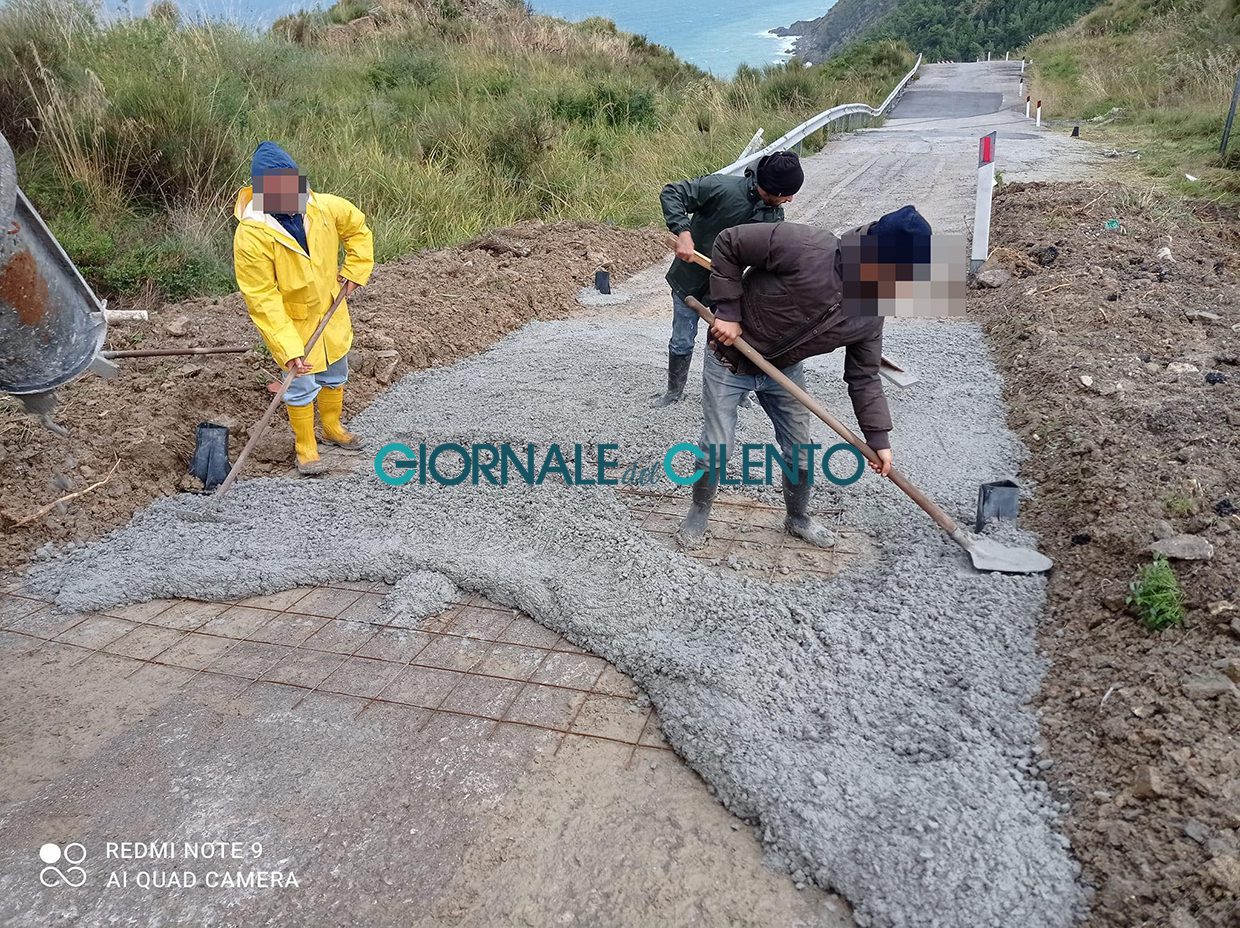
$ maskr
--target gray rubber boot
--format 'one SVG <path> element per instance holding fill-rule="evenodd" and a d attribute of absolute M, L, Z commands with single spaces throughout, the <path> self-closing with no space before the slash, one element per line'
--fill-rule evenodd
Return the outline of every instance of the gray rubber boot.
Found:
<path fill-rule="evenodd" d="M 807 471 L 799 471 L 798 483 L 792 484 L 785 475 L 783 483 L 783 492 L 787 513 L 785 521 L 785 530 L 819 547 L 828 548 L 835 546 L 836 540 L 833 532 L 809 514 L 809 506 L 812 488 Z"/>
<path fill-rule="evenodd" d="M 668 383 L 667 392 L 654 398 L 650 405 L 655 408 L 662 408 L 683 399 L 683 392 L 687 381 L 692 354 L 684 355 L 676 355 L 669 351 L 668 362 Z"/>
<path fill-rule="evenodd" d="M 676 534 L 677 541 L 683 548 L 692 549 L 700 548 L 705 544 L 707 524 L 714 499 L 717 493 L 718 483 L 708 475 L 704 474 L 693 486 L 692 504 L 686 516 L 682 521 Z"/>

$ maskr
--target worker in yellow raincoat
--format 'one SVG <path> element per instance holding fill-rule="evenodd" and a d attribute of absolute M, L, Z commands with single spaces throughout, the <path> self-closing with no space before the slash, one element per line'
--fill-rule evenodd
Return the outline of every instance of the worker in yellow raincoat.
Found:
<path fill-rule="evenodd" d="M 235 275 L 251 316 L 278 365 L 297 373 L 284 397 L 295 440 L 297 470 L 303 475 L 322 474 L 327 468 L 319 456 L 314 429 L 314 409 L 317 398 L 323 441 L 345 448 L 360 449 L 363 442 L 342 425 L 344 385 L 348 375 L 347 357 L 353 337 L 347 302 L 343 302 L 308 355 L 304 346 L 343 287 L 346 298 L 368 281 L 373 269 L 373 237 L 362 212 L 344 198 L 310 191 L 305 176 L 284 149 L 270 141 L 259 144 L 252 161 L 252 186 L 240 190 L 234 213 L 239 223 L 234 236 Z M 342 246 L 345 262 L 339 263 Z"/>

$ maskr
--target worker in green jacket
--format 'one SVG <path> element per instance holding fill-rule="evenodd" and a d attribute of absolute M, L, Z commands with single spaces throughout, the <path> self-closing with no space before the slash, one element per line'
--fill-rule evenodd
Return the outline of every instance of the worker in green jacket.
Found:
<path fill-rule="evenodd" d="M 656 396 L 651 406 L 663 407 L 682 399 L 695 342 L 699 317 L 683 300 L 690 295 L 710 306 L 710 271 L 692 262 L 695 250 L 707 255 L 711 253 L 716 236 L 725 229 L 751 223 L 776 223 L 784 220 L 783 204 L 790 203 L 803 184 L 804 175 L 798 156 L 791 151 L 779 151 L 762 158 L 742 176 L 716 174 L 667 184 L 662 190 L 661 203 L 667 228 L 677 237 L 676 256 L 666 276 L 672 291 L 673 320 L 669 351 L 667 392 Z"/>

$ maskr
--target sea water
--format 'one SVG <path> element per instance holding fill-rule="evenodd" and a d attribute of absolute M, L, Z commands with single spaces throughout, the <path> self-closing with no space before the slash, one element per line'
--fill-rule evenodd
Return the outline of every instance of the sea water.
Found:
<path fill-rule="evenodd" d="M 774 36 L 769 30 L 823 15 L 835 0 L 683 0 L 533 0 L 534 11 L 575 21 L 598 15 L 613 20 L 622 30 L 646 36 L 650 41 L 672 48 L 681 58 L 721 77 L 731 77 L 741 63 L 757 67 L 788 59 L 793 39 Z M 186 17 L 220 17 L 260 28 L 268 26 L 277 18 L 315 4 L 309 0 L 179 0 L 178 5 Z M 105 9 L 123 14 L 143 12 L 148 4 L 144 1 L 104 0 Z"/>
<path fill-rule="evenodd" d="M 671 48 L 683 59 L 721 77 L 731 77 L 740 64 L 758 67 L 788 59 L 793 39 L 773 36 L 770 30 L 824 15 L 835 0 L 774 0 L 770 2 L 747 0 L 564 0 L 533 0 L 532 6 L 538 12 L 576 21 L 592 16 L 601 16 L 612 20 L 623 30 L 645 36 L 652 41 Z"/>

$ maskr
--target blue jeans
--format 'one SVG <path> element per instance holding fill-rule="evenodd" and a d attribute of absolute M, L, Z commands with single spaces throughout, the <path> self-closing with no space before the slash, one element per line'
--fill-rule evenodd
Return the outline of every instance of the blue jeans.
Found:
<path fill-rule="evenodd" d="M 294 378 L 284 396 L 285 404 L 291 406 L 304 406 L 313 403 L 322 387 L 342 387 L 347 380 L 348 376 L 347 354 L 334 362 L 322 372 L 307 374 Z"/>
<path fill-rule="evenodd" d="M 684 356 L 693 354 L 698 325 L 700 318 L 695 311 L 688 307 L 679 294 L 673 290 L 672 294 L 673 310 L 672 333 L 669 343 L 669 353 L 678 356 Z"/>
<path fill-rule="evenodd" d="M 729 370 L 709 349 L 704 356 L 702 402 L 704 417 L 700 443 L 703 449 L 726 445 L 725 460 L 730 457 L 734 446 L 738 405 L 751 391 L 756 392 L 760 404 L 772 422 L 777 442 L 786 461 L 792 463 L 795 446 L 809 444 L 811 413 L 777 382 L 766 374 L 738 375 Z M 804 387 L 803 363 L 799 362 L 783 369 L 782 373 L 799 386 Z M 798 469 L 805 470 L 808 466 L 804 449 L 799 454 Z"/>

